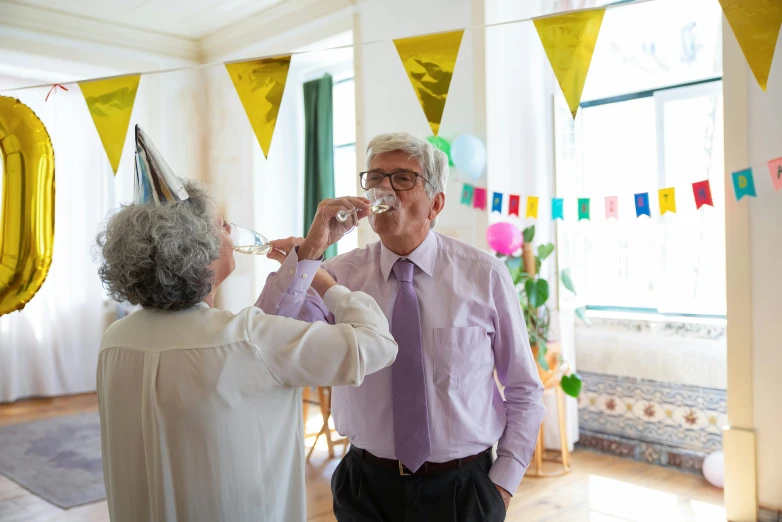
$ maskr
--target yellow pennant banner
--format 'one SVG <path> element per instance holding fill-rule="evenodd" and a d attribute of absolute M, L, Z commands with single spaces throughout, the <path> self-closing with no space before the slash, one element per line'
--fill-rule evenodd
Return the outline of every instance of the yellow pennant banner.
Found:
<path fill-rule="evenodd" d="M 604 9 L 599 9 L 537 19 L 533 21 L 539 35 L 540 39 L 573 117 L 575 118 L 605 11 Z"/>
<path fill-rule="evenodd" d="M 118 169 L 135 99 L 141 75 L 132 75 L 89 82 L 79 82 L 79 85 L 115 175 Z"/>
<path fill-rule="evenodd" d="M 675 188 L 667 188 L 659 190 L 659 196 L 660 214 L 662 215 L 669 211 L 672 213 L 676 213 Z"/>
<path fill-rule="evenodd" d="M 538 209 L 538 202 L 539 198 L 536 196 L 527 196 L 526 217 L 529 218 L 533 218 L 537 219 Z"/>
<path fill-rule="evenodd" d="M 226 64 L 226 68 L 244 108 L 264 155 L 267 159 L 284 91 L 291 59 L 291 55 L 237 63 Z"/>
<path fill-rule="evenodd" d="M 434 135 L 438 133 L 457 57 L 464 31 L 458 31 L 393 40 L 402 62 Z"/>
<path fill-rule="evenodd" d="M 760 87 L 765 91 L 782 22 L 782 0 L 719 0 L 725 15 L 749 65 Z"/>

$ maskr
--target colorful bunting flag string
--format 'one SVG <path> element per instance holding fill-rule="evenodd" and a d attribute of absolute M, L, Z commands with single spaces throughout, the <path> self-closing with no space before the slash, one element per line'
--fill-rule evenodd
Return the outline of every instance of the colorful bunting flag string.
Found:
<path fill-rule="evenodd" d="M 744 196 L 757 197 L 755 175 L 761 169 L 750 167 L 732 173 L 731 177 L 736 200 L 740 201 Z M 476 187 L 469 183 L 463 183 L 461 204 L 486 211 L 487 190 L 483 188 Z M 696 210 L 704 206 L 714 206 L 709 179 L 691 183 Z M 676 187 L 657 189 L 659 216 L 669 213 L 677 214 Z M 636 218 L 643 216 L 652 217 L 652 212 L 649 192 L 641 192 L 633 195 Z M 782 157 L 767 161 L 768 171 L 775 193 L 782 189 Z M 612 218 L 619 219 L 619 196 L 605 196 L 604 201 L 604 218 L 607 220 Z M 528 194 L 526 201 L 525 219 L 539 219 L 540 197 Z M 576 214 L 578 221 L 591 219 L 591 198 L 577 198 Z M 565 198 L 554 197 L 550 199 L 552 221 L 565 219 Z M 508 206 L 507 215 L 521 217 L 520 208 L 521 194 L 508 194 Z M 505 194 L 493 190 L 491 212 L 502 213 Z"/>

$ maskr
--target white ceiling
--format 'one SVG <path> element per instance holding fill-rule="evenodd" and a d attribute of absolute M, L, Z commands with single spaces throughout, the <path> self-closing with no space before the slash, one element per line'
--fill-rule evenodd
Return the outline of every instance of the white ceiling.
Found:
<path fill-rule="evenodd" d="M 149 31 L 176 37 L 198 40 L 230 26 L 246 18 L 289 0 L 11 0 L 6 3 L 30 7 L 55 14 L 64 14 L 121 27 Z"/>

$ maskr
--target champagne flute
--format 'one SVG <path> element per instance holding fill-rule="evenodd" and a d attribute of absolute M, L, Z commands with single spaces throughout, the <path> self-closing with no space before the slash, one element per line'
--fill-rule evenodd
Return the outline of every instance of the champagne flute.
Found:
<path fill-rule="evenodd" d="M 338 239 L 354 230 L 358 222 L 358 217 L 356 208 L 351 206 L 351 209 L 339 209 L 334 216 L 330 216 L 325 213 L 322 213 L 322 218 L 328 225 L 332 240 Z"/>
<path fill-rule="evenodd" d="M 233 249 L 237 252 L 254 255 L 267 255 L 272 249 L 270 241 L 262 235 L 256 232 L 237 225 L 233 223 L 229 223 L 230 229 L 230 235 L 233 242 Z"/>
<path fill-rule="evenodd" d="M 392 188 L 381 186 L 366 191 L 363 196 L 366 199 L 370 200 L 370 212 L 373 214 L 381 214 L 393 208 L 397 200 L 396 194 Z"/>

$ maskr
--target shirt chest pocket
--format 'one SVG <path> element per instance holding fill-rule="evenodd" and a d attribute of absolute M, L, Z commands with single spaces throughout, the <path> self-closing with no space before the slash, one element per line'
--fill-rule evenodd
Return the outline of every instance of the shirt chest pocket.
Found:
<path fill-rule="evenodd" d="M 463 388 L 477 381 L 484 380 L 493 370 L 493 355 L 490 338 L 485 328 L 478 326 L 469 327 L 443 328 L 433 329 L 433 343 L 434 379 L 435 385 L 450 389 Z"/>

